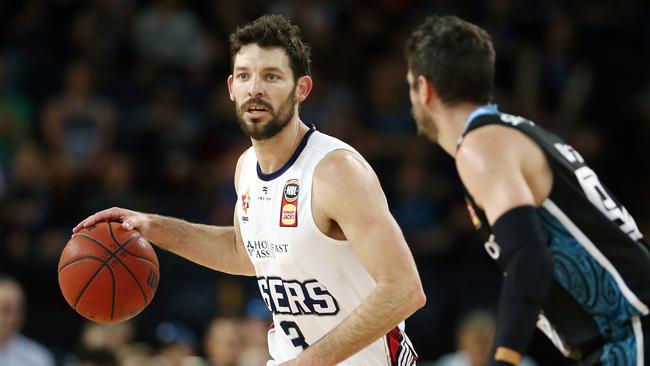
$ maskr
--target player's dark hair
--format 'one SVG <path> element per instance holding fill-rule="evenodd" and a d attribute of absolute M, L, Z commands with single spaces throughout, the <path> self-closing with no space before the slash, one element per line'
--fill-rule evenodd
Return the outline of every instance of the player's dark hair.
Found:
<path fill-rule="evenodd" d="M 311 75 L 310 66 L 311 61 L 310 52 L 310 46 L 301 39 L 301 32 L 299 28 L 281 15 L 265 15 L 258 18 L 252 22 L 236 29 L 229 37 L 230 44 L 231 60 L 234 64 L 234 59 L 236 55 L 242 47 L 251 44 L 256 44 L 263 48 L 276 47 L 281 47 L 287 53 L 295 79 L 305 75 Z"/>
<path fill-rule="evenodd" d="M 494 86 L 494 71 L 495 53 L 491 39 L 487 32 L 478 26 L 454 16 L 429 16 L 421 25 L 414 29 L 407 41 L 406 48 L 406 57 L 415 81 L 420 74 L 432 83 L 442 101 L 449 104 L 464 102 L 470 102 L 480 104 L 485 104 L 492 101 Z M 413 89 L 418 84 L 413 83 Z"/>

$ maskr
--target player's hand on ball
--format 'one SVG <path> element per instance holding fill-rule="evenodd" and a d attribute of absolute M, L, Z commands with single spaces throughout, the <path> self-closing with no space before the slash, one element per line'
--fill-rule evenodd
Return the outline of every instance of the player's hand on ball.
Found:
<path fill-rule="evenodd" d="M 126 230 L 137 230 L 144 236 L 149 228 L 149 219 L 146 214 L 117 207 L 113 207 L 108 209 L 100 211 L 90 216 L 75 226 L 72 230 L 73 233 L 77 233 L 84 228 L 92 226 L 99 222 L 108 221 L 116 221 L 122 223 L 122 227 Z"/>

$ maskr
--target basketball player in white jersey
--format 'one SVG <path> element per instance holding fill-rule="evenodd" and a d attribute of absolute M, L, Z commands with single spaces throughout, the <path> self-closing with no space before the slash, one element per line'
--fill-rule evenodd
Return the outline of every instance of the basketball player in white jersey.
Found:
<path fill-rule="evenodd" d="M 300 120 L 297 109 L 311 91 L 309 48 L 301 39 L 299 29 L 280 16 L 264 16 L 232 33 L 230 40 L 234 73 L 227 78 L 230 97 L 235 103 L 241 128 L 251 138 L 252 147 L 242 154 L 237 164 L 234 181 L 238 197 L 235 210 L 234 227 L 219 227 L 189 223 L 178 219 L 114 208 L 95 213 L 74 228 L 74 232 L 103 220 L 120 220 L 125 228 L 138 230 L 153 243 L 197 263 L 222 272 L 256 277 L 263 298 L 273 315 L 273 327 L 269 333 L 270 365 L 414 365 L 417 357 L 400 323 L 424 304 L 425 298 L 414 261 L 400 229 L 390 214 L 385 197 L 375 173 L 360 155 L 347 144 L 317 131 Z"/>

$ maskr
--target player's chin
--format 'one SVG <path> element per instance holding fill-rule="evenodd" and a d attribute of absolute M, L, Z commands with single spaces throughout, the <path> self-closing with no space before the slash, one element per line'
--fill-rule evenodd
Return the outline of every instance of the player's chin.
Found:
<path fill-rule="evenodd" d="M 245 133 L 249 136 L 257 139 L 261 139 L 261 138 L 265 133 L 268 122 L 267 120 L 257 119 L 248 120 L 250 119 L 244 119 L 245 124 L 242 124 L 242 129 L 243 127 Z"/>
<path fill-rule="evenodd" d="M 258 118 L 249 119 L 251 118 L 245 118 L 241 120 L 244 122 L 243 124 L 240 122 L 245 131 L 252 133 L 258 132 L 263 130 L 266 123 L 267 122 L 263 120 Z"/>

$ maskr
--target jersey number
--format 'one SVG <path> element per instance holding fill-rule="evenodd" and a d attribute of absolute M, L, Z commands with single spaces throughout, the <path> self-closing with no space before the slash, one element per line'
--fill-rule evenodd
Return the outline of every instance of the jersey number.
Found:
<path fill-rule="evenodd" d="M 643 238 L 634 220 L 624 206 L 617 204 L 604 188 L 593 170 L 585 165 L 574 172 L 583 190 L 591 202 L 604 214 L 613 222 L 617 224 L 632 240 L 638 240 Z"/>
<path fill-rule="evenodd" d="M 292 344 L 296 347 L 300 347 L 304 350 L 309 347 L 309 344 L 307 343 L 303 334 L 296 323 L 291 321 L 281 321 L 280 326 L 286 335 L 290 337 Z"/>

